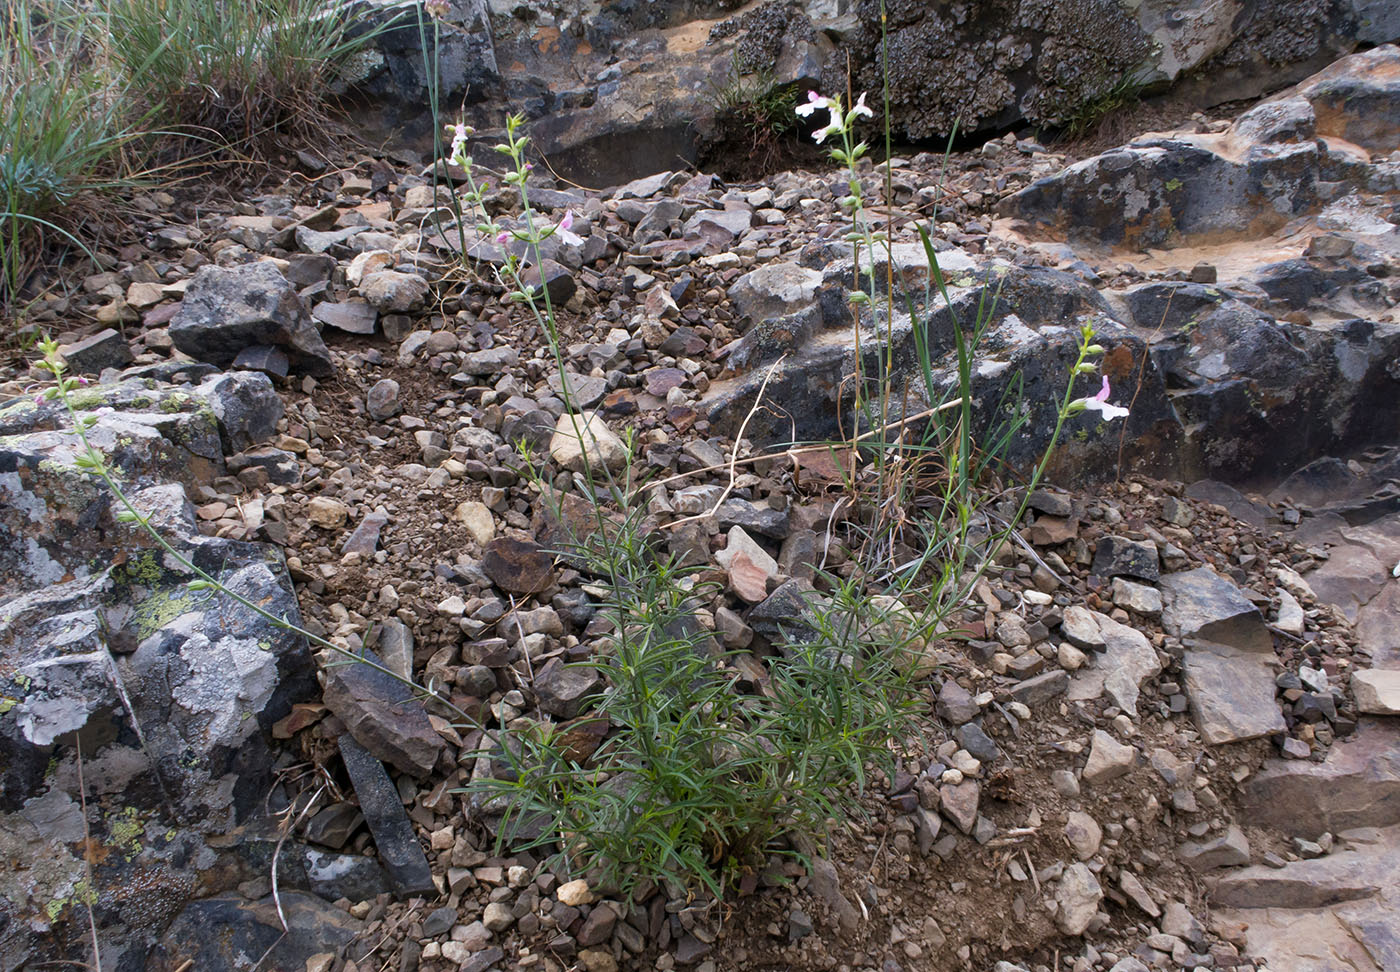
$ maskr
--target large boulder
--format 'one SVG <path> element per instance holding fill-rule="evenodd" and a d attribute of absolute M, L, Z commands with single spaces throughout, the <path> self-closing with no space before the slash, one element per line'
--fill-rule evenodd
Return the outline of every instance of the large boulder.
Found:
<path fill-rule="evenodd" d="M 259 817 L 277 756 L 271 744 L 271 725 L 316 690 L 312 661 L 303 639 L 228 596 L 187 586 L 193 575 L 141 528 L 117 520 L 118 501 L 99 480 L 76 465 L 80 444 L 60 403 L 23 400 L 0 411 L 0 776 L 0 845 L 7 859 L 34 862 L 0 879 L 0 966 L 87 956 L 84 887 L 100 889 L 91 901 L 108 959 L 117 967 L 128 950 L 133 962 L 191 895 L 241 878 L 223 866 L 228 834 Z M 295 625 L 300 612 L 280 551 L 273 547 L 202 535 L 185 492 L 224 471 L 222 440 L 241 446 L 256 443 L 273 429 L 282 409 L 265 376 L 240 374 L 211 377 L 199 386 L 174 386 L 133 369 L 115 383 L 76 390 L 73 404 L 96 420 L 87 437 L 106 457 L 132 503 L 176 550 L 246 600 Z M 85 863 L 80 844 L 87 835 L 102 849 Z"/>
<path fill-rule="evenodd" d="M 459 0 L 426 33 L 440 68 L 442 102 L 464 106 L 467 121 L 484 131 L 497 123 L 503 106 L 532 118 L 532 137 L 560 174 L 594 184 L 616 184 L 696 158 L 709 140 L 725 137 L 724 106 L 738 96 L 758 101 L 785 87 L 879 92 L 888 76 L 894 133 L 913 139 L 946 138 L 957 121 L 961 132 L 989 132 L 1023 123 L 1054 128 L 1088 119 L 1144 89 L 1185 83 L 1195 99 L 1211 104 L 1257 96 L 1304 77 L 1361 44 L 1379 44 L 1400 38 L 1400 17 L 1378 0 L 1225 0 L 1221 2 L 996 0 L 992 2 L 891 0 L 775 0 L 743 6 L 735 0 L 666 0 L 604 4 L 568 0 L 544 6 L 493 0 Z M 376 131 L 401 126 L 426 150 L 432 145 L 418 12 L 411 3 L 358 7 L 365 29 L 401 16 L 346 68 L 343 83 L 371 96 L 359 120 Z"/>

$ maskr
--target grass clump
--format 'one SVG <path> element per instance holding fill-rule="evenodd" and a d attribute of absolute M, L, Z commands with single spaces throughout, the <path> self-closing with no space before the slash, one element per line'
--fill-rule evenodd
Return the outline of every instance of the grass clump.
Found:
<path fill-rule="evenodd" d="M 268 131 L 297 128 L 306 133 L 320 123 L 322 96 L 338 65 L 373 38 L 376 31 L 349 32 L 350 5 L 342 0 L 247 0 L 104 0 L 103 9 L 109 21 L 111 54 L 148 105 L 157 106 L 164 124 L 200 130 L 218 141 L 234 142 L 251 139 Z"/>
<path fill-rule="evenodd" d="M 128 185 L 129 154 L 147 119 L 129 109 L 126 86 L 110 73 L 97 39 L 100 26 L 91 10 L 73 4 L 26 0 L 6 0 L 0 8 L 0 103 L 0 307 L 11 303 L 52 242 L 83 248 L 84 226 L 90 213 L 76 203 Z"/>
<path fill-rule="evenodd" d="M 596 751 L 581 750 L 571 726 L 548 722 L 512 726 L 486 755 L 496 771 L 472 785 L 483 813 L 500 812 L 502 841 L 526 847 L 550 846 L 560 872 L 590 873 L 626 894 L 646 880 L 723 896 L 732 887 L 763 872 L 772 853 L 805 859 L 811 835 L 823 832 L 828 819 L 855 815 L 871 765 L 894 771 L 895 742 L 911 734 L 919 700 L 914 670 L 869 619 L 869 605 L 854 584 L 838 582 L 827 594 L 809 588 L 793 594 L 799 613 L 783 624 L 780 655 L 758 662 L 742 652 L 720 648 L 718 637 L 696 618 L 712 594 L 673 559 L 658 555 L 633 514 L 620 524 L 606 543 L 595 539 L 573 545 L 574 555 L 607 591 L 601 608 L 614 634 L 574 668 L 580 678 L 601 688 L 581 721 L 608 732 Z"/>

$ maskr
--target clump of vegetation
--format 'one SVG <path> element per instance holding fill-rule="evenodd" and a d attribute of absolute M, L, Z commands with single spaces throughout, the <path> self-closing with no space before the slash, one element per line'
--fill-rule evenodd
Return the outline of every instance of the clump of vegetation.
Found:
<path fill-rule="evenodd" d="M 896 386 L 889 340 L 880 347 L 874 374 L 864 373 L 858 351 L 854 406 L 865 430 L 839 446 L 852 456 L 853 570 L 843 576 L 817 567 L 813 585 L 788 581 L 773 623 L 763 633 L 778 653 L 760 659 L 724 649 L 696 616 L 710 593 L 644 529 L 645 484 L 630 464 L 619 473 L 589 457 L 597 423 L 578 414 L 565 379 L 563 393 L 582 452 L 583 470 L 567 482 L 584 494 L 583 525 L 565 513 L 566 500 L 537 475 L 537 486 L 568 536 L 558 551 L 597 581 L 612 632 L 570 668 L 586 696 L 577 722 L 523 717 L 487 735 L 469 790 L 482 813 L 501 815 L 500 842 L 553 849 L 556 872 L 597 873 L 625 891 L 642 882 L 663 882 L 720 896 L 776 854 L 807 858 L 830 820 L 859 815 L 869 768 L 891 769 L 913 741 L 921 680 L 936 668 L 933 645 L 953 629 L 977 582 L 1018 521 L 1049 460 L 1049 449 L 1001 526 L 984 508 L 993 494 L 981 487 L 1015 429 L 1001 431 L 984 451 L 972 430 L 976 343 L 993 315 L 990 305 L 966 331 L 955 322 L 959 378 L 950 388 L 936 382 L 925 344 L 916 388 Z M 507 251 L 496 280 L 544 333 L 561 378 L 566 374 L 563 345 L 549 292 L 527 280 L 528 266 L 542 264 L 541 244 L 553 235 L 574 243 L 571 213 L 554 224 L 530 208 L 524 117 L 507 119 L 503 182 L 519 191 L 523 221 L 508 229 L 488 216 L 463 126 L 455 126 L 450 162 L 465 173 L 464 203 L 479 217 L 478 231 L 502 245 L 512 238 L 524 244 L 525 257 Z M 857 120 L 873 115 L 863 96 L 851 107 L 812 92 L 795 115 L 830 115 L 814 136 L 846 170 L 850 195 L 841 201 L 854 220 L 846 238 L 864 257 L 858 287 L 848 294 L 858 324 L 880 335 L 893 320 L 893 291 L 878 286 L 871 254 L 890 245 L 871 228 L 858 169 L 868 147 L 854 138 Z M 1072 399 L 1075 377 L 1095 371 L 1093 359 L 1103 351 L 1086 325 L 1060 402 L 1050 451 L 1069 417 L 1091 409 L 1115 419 L 1127 411 L 1108 403 L 1108 383 L 1094 398 Z M 923 420 L 889 421 L 912 395 L 935 404 Z M 951 308 L 931 240 L 921 232 L 931 271 L 929 286 Z"/>
<path fill-rule="evenodd" d="M 349 4 L 343 0 L 258 0 L 241 4 L 217 0 L 0 0 L 0 196 L 0 308 L 14 314 L 34 272 L 59 251 L 88 253 L 100 227 L 100 200 L 153 178 L 157 146 L 178 146 L 183 154 L 240 144 L 272 130 L 312 135 L 324 121 L 323 96 L 338 65 L 392 23 L 370 30 L 349 31 Z"/>
<path fill-rule="evenodd" d="M 1145 86 L 1134 71 L 1123 75 L 1103 89 L 1101 93 L 1082 102 L 1066 113 L 1061 121 L 1061 131 L 1066 138 L 1076 139 L 1092 131 L 1106 118 L 1124 109 L 1138 104 Z"/>
<path fill-rule="evenodd" d="M 99 32 L 93 11 L 75 4 L 51 4 L 38 0 L 8 0 L 0 8 L 0 108 L 0 306 L 11 304 L 51 243 L 82 248 L 91 211 L 79 204 L 129 184 L 130 152 L 147 119 L 131 111 L 123 81 L 113 78 L 95 41 Z"/>
<path fill-rule="evenodd" d="M 146 104 L 157 109 L 164 124 L 198 130 L 218 142 L 239 142 L 275 130 L 298 128 L 306 132 L 322 120 L 321 99 L 338 65 L 376 36 L 374 31 L 348 32 L 349 6 L 344 0 L 262 0 L 234 4 L 217 0 L 103 0 L 103 10 L 109 24 L 111 56 Z"/>
<path fill-rule="evenodd" d="M 712 87 L 712 95 L 717 108 L 715 119 L 716 134 L 713 140 L 720 150 L 709 161 L 715 164 L 732 165 L 737 158 L 746 174 L 771 171 L 792 152 L 797 120 L 793 113 L 798 95 L 795 85 L 778 83 L 771 69 L 761 67 L 746 73 L 736 52 L 724 81 Z"/>

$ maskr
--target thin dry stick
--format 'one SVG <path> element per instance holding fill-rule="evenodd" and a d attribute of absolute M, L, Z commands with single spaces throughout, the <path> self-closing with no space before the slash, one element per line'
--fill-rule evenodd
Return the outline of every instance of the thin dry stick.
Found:
<path fill-rule="evenodd" d="M 1131 413 L 1141 391 L 1149 358 L 1151 344 L 1163 329 L 1172 301 L 1178 288 L 1171 289 L 1158 324 L 1144 344 L 1144 352 L 1142 361 L 1138 369 L 1134 391 L 1128 407 Z M 1115 478 L 1121 480 L 1123 459 L 1127 430 L 1126 420 L 1121 428 L 1116 463 Z"/>
<path fill-rule="evenodd" d="M 754 403 L 742 422 L 734 441 L 734 449 L 728 466 L 729 480 L 721 494 L 716 500 L 712 509 L 706 513 L 697 514 L 671 523 L 667 526 L 673 528 L 685 523 L 703 519 L 707 516 L 713 516 L 734 488 L 737 479 L 738 453 L 739 443 L 743 440 L 748 424 L 760 406 L 769 381 L 786 356 L 785 354 L 777 359 L 768 369 L 756 395 Z"/>
<path fill-rule="evenodd" d="M 84 767 L 80 738 L 75 735 L 75 745 L 77 757 L 77 770 L 81 811 L 84 831 L 84 862 L 88 886 L 85 901 L 92 940 L 94 969 L 98 972 L 102 972 L 99 942 L 92 905 L 92 900 L 96 891 L 95 877 L 92 865 L 92 844 L 88 821 L 85 794 Z"/>

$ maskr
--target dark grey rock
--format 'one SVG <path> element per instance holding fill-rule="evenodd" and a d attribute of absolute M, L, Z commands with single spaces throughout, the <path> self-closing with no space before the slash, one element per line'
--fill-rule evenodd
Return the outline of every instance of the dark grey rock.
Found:
<path fill-rule="evenodd" d="M 328 708 L 345 723 L 351 736 L 376 757 L 390 763 L 402 772 L 421 777 L 431 772 L 446 743 L 432 726 L 421 701 L 415 698 L 413 690 L 385 672 L 351 660 L 339 659 L 327 670 L 323 698 Z M 363 655 L 374 664 L 383 665 L 382 659 L 366 650 Z"/>
<path fill-rule="evenodd" d="M 270 377 L 280 379 L 288 377 L 291 369 L 290 360 L 285 352 L 278 348 L 268 345 L 253 345 L 242 350 L 234 357 L 231 368 L 259 372 Z"/>
<path fill-rule="evenodd" d="M 312 312 L 313 318 L 328 326 L 347 333 L 362 335 L 374 335 L 379 315 L 377 309 L 368 304 L 353 302 L 338 303 L 323 301 L 315 306 Z"/>
<path fill-rule="evenodd" d="M 358 808 L 348 803 L 335 803 L 319 811 L 308 820 L 305 833 L 306 840 L 335 849 L 341 849 L 363 822 L 363 817 Z"/>
<path fill-rule="evenodd" d="M 286 918 L 289 928 L 284 932 L 276 903 L 271 896 L 251 903 L 236 895 L 222 895 L 190 903 L 172 922 L 147 968 L 155 972 L 174 972 L 181 968 L 197 968 L 204 972 L 250 972 L 260 957 L 267 956 L 262 967 L 301 970 L 311 956 L 326 952 L 338 954 L 360 934 L 362 923 L 315 895 L 297 891 L 283 891 L 280 896 L 282 913 Z"/>
<path fill-rule="evenodd" d="M 1129 576 L 1148 581 L 1156 581 L 1160 574 L 1156 545 L 1149 541 L 1136 541 L 1126 538 L 1111 535 L 1099 538 L 1091 571 L 1101 577 Z"/>
<path fill-rule="evenodd" d="M 790 529 L 788 512 L 759 507 L 747 500 L 732 498 L 724 501 L 715 512 L 716 521 L 723 532 L 735 526 L 743 528 L 747 533 L 756 534 L 780 541 L 787 537 Z"/>
<path fill-rule="evenodd" d="M 176 348 L 196 359 L 227 367 L 241 350 L 256 345 L 270 345 L 285 349 L 294 366 L 320 378 L 333 372 L 332 358 L 295 290 L 277 268 L 270 263 L 261 262 L 229 268 L 207 265 L 197 271 L 168 330 Z"/>
<path fill-rule="evenodd" d="M 195 391 L 210 407 L 218 421 L 225 453 L 243 452 L 272 436 L 285 411 L 282 400 L 266 375 L 236 371 L 207 378 L 198 385 Z"/>
<path fill-rule="evenodd" d="M 114 329 L 108 328 L 83 339 L 60 347 L 60 353 L 72 373 L 94 375 L 110 368 L 121 368 L 133 361 L 133 355 L 126 339 Z"/>
<path fill-rule="evenodd" d="M 790 580 L 781 584 L 764 600 L 752 609 L 745 620 L 754 631 L 780 646 L 792 642 L 801 642 L 817 635 L 816 615 L 813 605 L 818 594 L 799 580 Z"/>
<path fill-rule="evenodd" d="M 973 756 L 984 763 L 989 763 L 1000 757 L 1001 753 L 994 741 L 975 723 L 969 722 L 960 726 L 955 732 L 955 738 L 960 746 Z"/>
<path fill-rule="evenodd" d="M 953 725 L 958 726 L 969 722 L 979 714 L 980 710 L 972 698 L 971 693 L 952 678 L 947 678 L 939 691 L 936 704 L 936 709 L 938 716 Z"/>
<path fill-rule="evenodd" d="M 367 412 L 372 420 L 382 422 L 399 414 L 402 408 L 399 398 L 400 390 L 399 383 L 393 379 L 386 378 L 378 381 L 371 388 L 367 396 Z"/>
<path fill-rule="evenodd" d="M 1196 639 L 1220 644 L 1244 651 L 1272 653 L 1273 641 L 1259 610 L 1234 583 L 1207 566 L 1188 571 L 1162 575 L 1159 584 L 1163 597 L 1162 623 L 1168 633 L 1183 639 Z"/>
<path fill-rule="evenodd" d="M 397 896 L 404 898 L 419 894 L 436 895 L 430 867 L 395 786 L 380 762 L 348 734 L 339 739 L 339 749 L 382 864 L 389 877 Z"/>
<path fill-rule="evenodd" d="M 590 665 L 568 665 L 555 658 L 537 673 L 533 685 L 541 708 L 545 711 L 564 719 L 575 718 L 591 698 L 597 695 L 604 685 L 597 669 Z"/>

